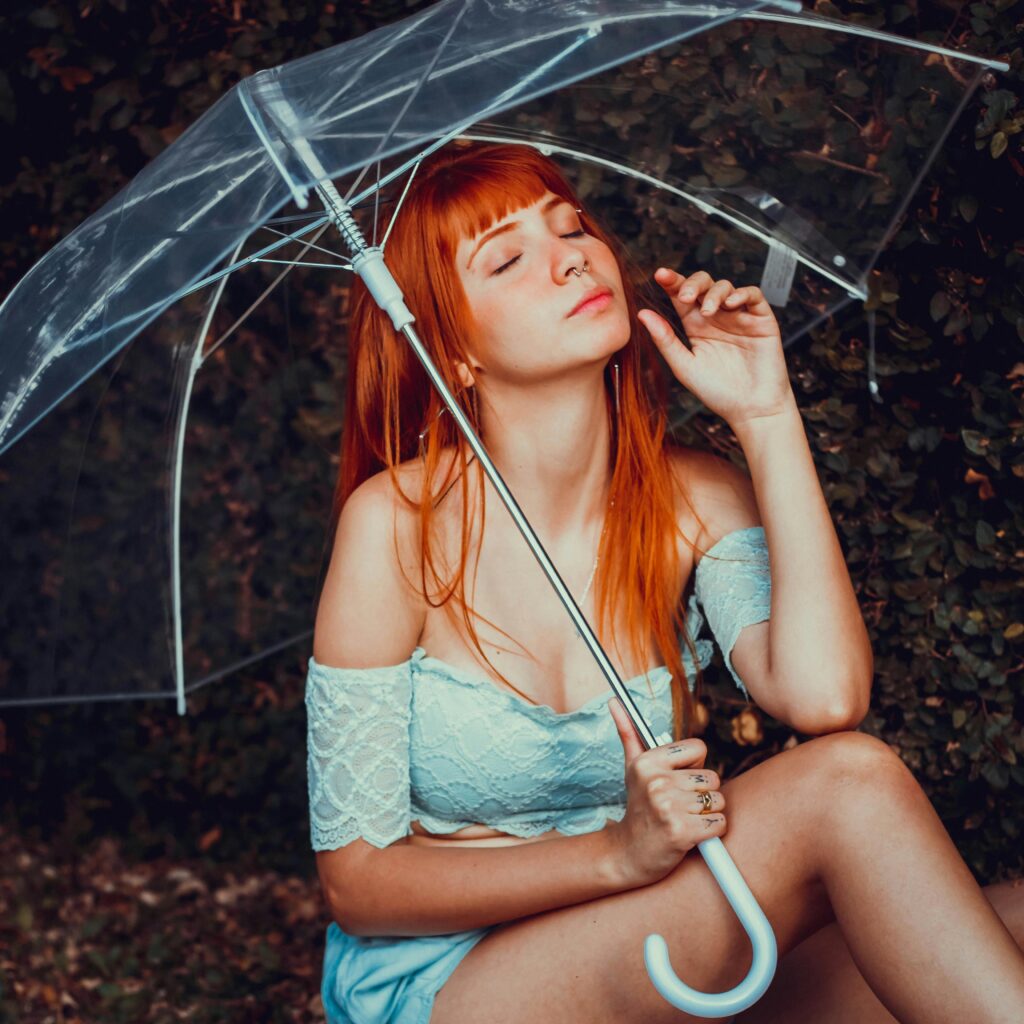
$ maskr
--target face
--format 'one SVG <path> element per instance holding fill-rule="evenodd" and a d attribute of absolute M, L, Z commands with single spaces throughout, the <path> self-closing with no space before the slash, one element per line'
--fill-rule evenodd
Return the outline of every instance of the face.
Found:
<path fill-rule="evenodd" d="M 456 253 L 457 270 L 476 326 L 470 344 L 474 365 L 482 369 L 488 382 L 524 383 L 557 377 L 585 366 L 603 366 L 608 357 L 627 343 L 630 331 L 619 268 L 610 247 L 583 231 L 580 217 L 571 203 L 547 191 L 536 203 L 513 212 L 474 238 L 461 240 Z"/>

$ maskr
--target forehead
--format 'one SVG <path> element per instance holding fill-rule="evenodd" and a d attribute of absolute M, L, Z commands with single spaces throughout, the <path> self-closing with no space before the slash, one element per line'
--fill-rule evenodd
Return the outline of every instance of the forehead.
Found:
<path fill-rule="evenodd" d="M 489 235 L 502 229 L 525 217 L 542 216 L 564 205 L 574 208 L 571 200 L 544 188 L 537 197 L 529 201 L 516 203 L 506 203 L 504 209 L 487 219 L 487 223 L 467 225 L 458 240 L 458 249 L 475 248 L 478 243 Z"/>

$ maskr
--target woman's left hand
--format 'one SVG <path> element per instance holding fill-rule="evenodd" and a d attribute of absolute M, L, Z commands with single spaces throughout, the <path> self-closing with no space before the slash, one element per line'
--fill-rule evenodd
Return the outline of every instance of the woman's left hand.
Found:
<path fill-rule="evenodd" d="M 796 406 L 784 357 L 779 327 L 770 306 L 757 286 L 735 288 L 728 280 L 714 281 L 705 270 L 686 277 L 667 268 L 659 268 L 654 279 L 665 289 L 682 323 L 689 349 L 677 336 L 666 320 L 651 309 L 640 310 L 639 316 L 677 380 L 734 429 L 748 421 L 786 411 Z"/>

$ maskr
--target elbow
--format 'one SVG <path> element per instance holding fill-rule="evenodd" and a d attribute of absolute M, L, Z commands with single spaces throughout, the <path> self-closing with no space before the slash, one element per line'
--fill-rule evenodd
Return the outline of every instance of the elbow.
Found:
<path fill-rule="evenodd" d="M 352 907 L 349 901 L 336 891 L 321 878 L 321 893 L 331 919 L 346 934 L 355 935 L 357 925 L 353 918 Z"/>
<path fill-rule="evenodd" d="M 323 890 L 324 898 L 328 908 L 331 918 L 344 933 L 353 936 L 359 935 L 359 924 L 354 913 L 355 909 L 349 900 L 340 897 L 336 894 Z"/>
<path fill-rule="evenodd" d="M 838 700 L 829 705 L 811 709 L 805 707 L 790 716 L 789 724 L 798 731 L 810 735 L 822 735 L 836 732 L 857 730 L 860 725 L 868 714 L 870 703 L 870 688 L 862 688 L 855 695 Z"/>
<path fill-rule="evenodd" d="M 359 899 L 354 894 L 361 891 L 358 883 L 352 884 L 358 875 L 352 862 L 339 862 L 340 851 L 318 852 L 317 863 L 321 893 L 331 918 L 344 933 L 354 936 L 362 936 L 365 922 Z"/>
<path fill-rule="evenodd" d="M 346 935 L 356 937 L 365 937 L 374 934 L 373 929 L 368 929 L 351 907 L 332 903 L 330 907 L 332 919 Z"/>
<path fill-rule="evenodd" d="M 821 717 L 816 734 L 821 735 L 829 733 L 847 731 L 856 731 L 866 716 L 867 710 L 851 710 L 844 708 L 831 711 L 831 712 Z"/>

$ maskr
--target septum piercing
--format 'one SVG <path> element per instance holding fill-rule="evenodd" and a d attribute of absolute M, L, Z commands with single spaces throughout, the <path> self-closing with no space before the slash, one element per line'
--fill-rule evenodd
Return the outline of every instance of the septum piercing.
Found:
<path fill-rule="evenodd" d="M 589 267 L 589 261 L 585 259 L 582 269 L 580 269 L 573 267 L 569 268 L 570 272 L 574 273 L 577 277 L 581 277 L 583 273 L 588 271 Z"/>

